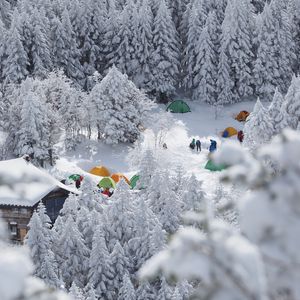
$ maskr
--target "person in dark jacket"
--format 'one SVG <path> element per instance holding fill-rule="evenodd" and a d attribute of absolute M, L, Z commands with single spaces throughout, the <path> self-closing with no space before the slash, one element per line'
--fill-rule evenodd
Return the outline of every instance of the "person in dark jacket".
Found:
<path fill-rule="evenodd" d="M 211 143 L 209 148 L 209 152 L 213 152 L 216 151 L 217 147 L 217 142 L 214 140 L 210 140 Z"/>
<path fill-rule="evenodd" d="M 244 138 L 244 134 L 242 130 L 240 130 L 237 135 L 237 137 L 241 144 L 243 142 Z"/>
<path fill-rule="evenodd" d="M 196 147 L 197 153 L 198 151 L 201 152 L 201 144 L 200 140 L 197 140 L 196 143 Z"/>
<path fill-rule="evenodd" d="M 193 150 L 195 147 L 195 140 L 194 138 L 190 144 L 190 148 Z"/>

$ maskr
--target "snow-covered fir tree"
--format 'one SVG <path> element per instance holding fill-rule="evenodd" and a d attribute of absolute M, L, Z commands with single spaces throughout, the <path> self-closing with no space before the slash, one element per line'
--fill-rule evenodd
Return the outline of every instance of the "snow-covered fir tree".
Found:
<path fill-rule="evenodd" d="M 99 139 L 103 138 L 106 143 L 111 144 L 115 144 L 121 142 L 134 142 L 138 137 L 140 133 L 139 127 L 142 125 L 148 112 L 152 108 L 151 103 L 141 91 L 137 89 L 133 82 L 129 81 L 127 76 L 119 72 L 116 67 L 112 67 L 109 72 L 101 82 L 94 87 L 90 94 L 90 100 L 92 109 L 94 112 L 93 119 L 98 131 L 98 137 Z"/>
<path fill-rule="evenodd" d="M 278 134 L 279 133 L 288 126 L 287 116 L 285 111 L 284 108 L 284 98 L 282 94 L 280 93 L 278 89 L 276 89 L 274 94 L 273 99 L 268 109 L 268 112 L 272 121 L 274 129 L 274 134 Z"/>
<path fill-rule="evenodd" d="M 34 213 L 28 225 L 30 229 L 27 234 L 25 241 L 25 243 L 30 250 L 30 254 L 34 264 L 35 268 L 35 275 L 40 278 L 44 280 L 48 285 L 56 288 L 60 288 L 62 286 L 62 282 L 59 278 L 58 267 L 51 249 L 52 241 L 52 234 L 50 228 L 51 222 L 48 216 L 47 217 L 45 206 L 41 202 L 37 209 Z"/>
<path fill-rule="evenodd" d="M 300 80 L 299 76 L 293 76 L 291 83 L 291 84 L 285 97 L 285 99 L 284 108 L 287 115 L 288 116 L 286 116 L 289 127 L 293 129 L 297 129 L 299 125 L 300 119 L 300 106 L 299 108 L 300 100 L 299 102 L 300 93 L 299 86 Z"/>
<path fill-rule="evenodd" d="M 194 82 L 193 99 L 211 104 L 214 104 L 216 100 L 216 86 L 217 68 L 216 68 L 218 60 L 217 55 L 217 50 L 213 41 L 214 35 L 217 30 L 217 21 L 215 13 L 210 13 L 207 18 L 205 25 L 199 37 L 199 41 L 198 52 L 196 58 L 195 75 L 193 79 Z"/>
<path fill-rule="evenodd" d="M 69 295 L 71 295 L 71 297 L 75 300 L 84 300 L 84 295 L 82 289 L 81 289 L 77 286 L 75 282 L 73 282 L 69 290 Z"/>
<path fill-rule="evenodd" d="M 118 298 L 116 299 L 121 300 L 125 300 L 130 299 L 135 300 L 136 298 L 136 293 L 133 285 L 130 279 L 129 274 L 125 273 L 124 277 L 123 275 L 123 280 L 121 289 L 119 291 Z"/>
<path fill-rule="evenodd" d="M 2 76 L 6 81 L 14 83 L 19 83 L 27 77 L 28 73 L 29 59 L 24 47 L 22 38 L 20 30 L 20 24 L 17 11 L 15 10 L 12 16 L 13 17 L 11 25 L 7 35 L 7 39 L 5 45 L 4 59 L 2 65 L 3 63 Z"/>
<path fill-rule="evenodd" d="M 245 134 L 244 144 L 248 147 L 253 150 L 259 146 L 270 141 L 274 133 L 274 128 L 271 120 L 269 115 L 267 111 L 264 107 L 259 99 L 258 99 L 253 110 L 248 118 L 247 122 L 244 128 L 244 136 Z"/>
<path fill-rule="evenodd" d="M 113 293 L 112 295 L 113 287 L 113 277 L 114 275 L 110 255 L 107 248 L 105 239 L 103 231 L 100 225 L 95 230 L 93 238 L 93 244 L 89 262 L 89 274 L 88 276 L 89 280 L 93 285 L 98 296 L 106 297 L 104 298 L 108 299 L 113 299 Z"/>
<path fill-rule="evenodd" d="M 253 38 L 254 22 L 252 5 L 251 5 L 250 0 L 244 0 L 240 1 L 236 0 L 229 0 L 226 8 L 224 20 L 222 24 L 221 47 L 226 54 L 228 59 L 228 63 L 230 70 L 229 76 L 233 87 L 232 91 L 235 102 L 244 100 L 243 98 L 253 95 L 253 89 L 251 84 L 252 80 L 252 65 L 254 56 L 253 51 Z"/>
<path fill-rule="evenodd" d="M 170 12 L 167 7 L 165 0 L 161 0 L 158 9 L 156 16 L 154 17 L 153 30 L 153 46 L 154 50 L 152 56 L 152 75 L 150 87 L 152 92 L 155 94 L 158 100 L 162 100 L 165 95 L 169 95 L 175 92 L 179 73 L 179 43 L 177 34 L 174 23 L 173 23 Z"/>

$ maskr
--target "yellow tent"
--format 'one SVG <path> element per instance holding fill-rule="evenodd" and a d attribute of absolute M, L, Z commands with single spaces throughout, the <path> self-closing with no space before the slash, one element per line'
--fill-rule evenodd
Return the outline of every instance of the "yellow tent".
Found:
<path fill-rule="evenodd" d="M 102 166 L 97 166 L 93 168 L 88 172 L 94 175 L 105 177 L 109 177 L 110 176 L 110 172 L 109 171 L 106 167 Z"/>
<path fill-rule="evenodd" d="M 226 138 L 229 137 L 236 135 L 237 135 L 238 131 L 234 128 L 233 127 L 229 127 L 225 129 L 222 134 L 222 137 Z"/>
<path fill-rule="evenodd" d="M 131 185 L 130 184 L 130 182 L 126 176 L 120 173 L 114 173 L 116 174 L 112 174 L 111 177 L 117 184 L 122 178 L 127 182 L 127 184 Z"/>

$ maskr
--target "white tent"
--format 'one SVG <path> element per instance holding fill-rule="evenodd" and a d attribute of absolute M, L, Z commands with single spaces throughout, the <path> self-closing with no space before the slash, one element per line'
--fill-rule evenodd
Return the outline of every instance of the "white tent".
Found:
<path fill-rule="evenodd" d="M 76 194 L 81 193 L 76 188 L 67 186 L 62 183 L 53 177 L 44 170 L 39 169 L 29 162 L 22 158 L 3 161 L 0 161 L 0 205 L 4 205 L 25 206 L 29 207 L 33 206 L 54 189 L 60 188 Z"/>

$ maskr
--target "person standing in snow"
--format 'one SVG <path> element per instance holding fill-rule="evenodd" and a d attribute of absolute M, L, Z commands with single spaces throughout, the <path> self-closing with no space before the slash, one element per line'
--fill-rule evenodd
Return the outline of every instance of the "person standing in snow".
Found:
<path fill-rule="evenodd" d="M 211 152 L 211 153 L 217 150 L 217 142 L 214 140 L 210 140 L 211 144 L 209 148 L 209 152 Z"/>
<path fill-rule="evenodd" d="M 242 130 L 240 130 L 237 135 L 237 137 L 240 143 L 242 143 L 244 138 L 244 134 Z"/>
<path fill-rule="evenodd" d="M 197 153 L 198 151 L 201 152 L 201 144 L 200 140 L 197 140 L 196 143 L 196 147 Z"/>
<path fill-rule="evenodd" d="M 194 138 L 190 144 L 190 147 L 193 151 L 195 147 L 195 140 Z"/>

